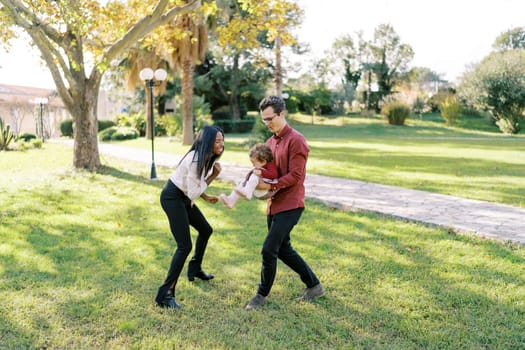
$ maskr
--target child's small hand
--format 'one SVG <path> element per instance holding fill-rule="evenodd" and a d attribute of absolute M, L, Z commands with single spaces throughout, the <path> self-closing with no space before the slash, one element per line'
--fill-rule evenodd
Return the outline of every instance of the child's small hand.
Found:
<path fill-rule="evenodd" d="M 258 184 L 256 188 L 260 190 L 271 190 L 272 187 L 271 184 L 269 184 L 265 182 L 261 179 L 260 179 Z"/>
<path fill-rule="evenodd" d="M 258 176 L 261 176 L 262 172 L 262 170 L 257 168 L 254 168 L 253 171 L 254 174 Z"/>

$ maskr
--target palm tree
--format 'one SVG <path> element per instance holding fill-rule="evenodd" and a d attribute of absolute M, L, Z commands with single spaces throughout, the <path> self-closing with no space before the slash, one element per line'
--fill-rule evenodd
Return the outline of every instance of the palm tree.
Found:
<path fill-rule="evenodd" d="M 124 74 L 129 89 L 133 90 L 140 86 L 144 85 L 144 81 L 140 80 L 139 74 L 141 70 L 147 67 L 151 68 L 155 70 L 159 68 L 168 69 L 166 61 L 156 54 L 154 50 L 136 47 L 129 51 L 127 58 L 122 61 L 120 65 L 125 67 Z M 146 91 L 145 97 L 146 101 L 146 138 L 151 139 L 154 128 L 150 123 L 151 117 L 151 105 L 155 102 L 151 100 L 151 95 Z M 164 94 L 166 89 L 166 81 L 162 81 L 159 85 L 154 88 L 155 94 Z"/>
<path fill-rule="evenodd" d="M 169 41 L 160 46 L 160 55 L 168 62 L 171 69 L 181 73 L 181 82 L 183 106 L 182 105 L 183 125 L 183 145 L 192 145 L 194 134 L 193 125 L 193 92 L 194 84 L 193 77 L 195 64 L 204 61 L 206 51 L 208 44 L 208 35 L 205 16 L 201 13 L 195 13 L 179 17 L 167 26 L 174 30 L 167 29 L 172 34 Z"/>

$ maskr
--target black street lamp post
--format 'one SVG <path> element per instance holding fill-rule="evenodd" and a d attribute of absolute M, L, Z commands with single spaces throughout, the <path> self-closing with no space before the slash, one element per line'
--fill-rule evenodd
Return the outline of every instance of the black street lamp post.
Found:
<path fill-rule="evenodd" d="M 155 132 L 154 113 L 153 88 L 160 83 L 165 80 L 167 76 L 167 72 L 163 69 L 158 69 L 154 71 L 150 68 L 145 68 L 140 71 L 139 75 L 140 79 L 144 81 L 147 88 L 145 89 L 148 90 L 149 88 L 149 106 L 145 106 L 149 108 L 149 123 L 151 134 L 151 156 L 152 160 L 150 178 L 152 180 L 157 178 L 154 157 L 154 136 Z"/>

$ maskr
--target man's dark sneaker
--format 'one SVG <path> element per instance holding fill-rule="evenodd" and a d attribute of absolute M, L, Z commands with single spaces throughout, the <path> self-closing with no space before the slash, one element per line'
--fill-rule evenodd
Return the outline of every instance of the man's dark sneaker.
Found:
<path fill-rule="evenodd" d="M 260 294 L 256 294 L 250 301 L 247 305 L 246 304 L 245 310 L 251 310 L 259 307 L 265 304 L 266 302 L 267 297 L 263 296 Z"/>
<path fill-rule="evenodd" d="M 320 297 L 324 295 L 324 290 L 321 284 L 317 284 L 317 285 L 310 288 L 305 288 L 303 295 L 295 299 L 297 301 L 308 301 L 318 297 Z"/>

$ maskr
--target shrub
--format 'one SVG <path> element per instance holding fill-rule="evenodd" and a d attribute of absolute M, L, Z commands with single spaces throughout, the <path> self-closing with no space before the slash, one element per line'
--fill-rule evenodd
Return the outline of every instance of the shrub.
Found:
<path fill-rule="evenodd" d="M 22 133 L 17 136 L 17 140 L 24 140 L 22 141 L 27 142 L 33 139 L 36 139 L 36 135 L 31 133 Z"/>
<path fill-rule="evenodd" d="M 113 126 L 116 126 L 116 124 L 114 121 L 110 120 L 98 120 L 98 131 L 100 131 L 104 130 Z"/>
<path fill-rule="evenodd" d="M 73 120 L 71 119 L 66 119 L 60 123 L 60 127 L 61 135 L 67 137 L 73 137 Z M 97 121 L 98 127 L 98 131 L 101 131 L 116 125 L 117 124 L 113 121 L 109 120 L 99 120 Z M 25 139 L 26 142 L 29 139 Z"/>
<path fill-rule="evenodd" d="M 437 112 L 440 110 L 440 106 L 448 96 L 452 95 L 455 93 L 453 89 L 447 89 L 445 90 L 441 90 L 431 96 L 428 102 L 431 112 Z"/>
<path fill-rule="evenodd" d="M 0 150 L 7 150 L 11 141 L 13 140 L 13 134 L 10 125 L 4 123 L 3 119 L 0 118 Z"/>
<path fill-rule="evenodd" d="M 215 121 L 218 120 L 222 120 L 231 119 L 232 115 L 231 110 L 229 105 L 224 105 L 220 107 L 219 107 L 212 112 L 211 113 L 211 119 Z M 247 113 L 247 109 L 243 106 L 241 106 L 240 109 L 241 118 L 243 118 Z M 194 105 L 194 111 L 195 109 L 195 103 Z M 209 105 L 208 103 L 208 108 L 210 108 Z M 209 111 L 208 114 L 210 114 Z"/>
<path fill-rule="evenodd" d="M 125 127 L 113 126 L 98 133 L 99 139 L 102 141 L 114 141 L 131 139 L 135 139 L 139 137 L 139 133 L 136 129 L 129 127 Z"/>
<path fill-rule="evenodd" d="M 302 92 L 297 92 L 296 98 L 299 102 L 299 110 L 309 114 L 318 115 L 324 114 L 328 114 L 332 112 L 331 99 L 332 94 L 331 91 L 323 87 L 313 89 L 306 93 Z"/>
<path fill-rule="evenodd" d="M 295 113 L 299 112 L 299 107 L 300 101 L 297 96 L 293 95 L 290 93 L 289 92 L 289 97 L 286 101 L 286 108 L 289 114 L 290 113 Z"/>
<path fill-rule="evenodd" d="M 11 148 L 16 151 L 25 151 L 32 147 L 30 143 L 31 142 L 14 142 L 16 143 L 12 144 Z"/>
<path fill-rule="evenodd" d="M 371 109 L 366 109 L 368 110 L 364 110 L 359 114 L 366 118 L 373 118 L 376 114 L 375 110 Z"/>
<path fill-rule="evenodd" d="M 417 96 L 412 106 L 412 110 L 414 113 L 415 114 L 419 116 L 419 118 L 422 118 L 422 114 L 425 112 L 426 108 L 426 102 L 423 96 Z"/>
<path fill-rule="evenodd" d="M 224 105 L 216 109 L 212 112 L 212 119 L 215 120 L 221 120 L 230 119 L 231 117 L 231 113 L 230 108 L 228 105 Z"/>
<path fill-rule="evenodd" d="M 73 120 L 71 119 L 66 119 L 60 123 L 60 127 L 61 135 L 67 137 L 73 137 Z"/>
<path fill-rule="evenodd" d="M 206 102 L 204 96 L 200 96 L 194 95 L 193 100 L 192 109 L 194 117 L 194 124 L 195 130 L 201 130 L 204 126 L 213 124 L 211 116 L 210 118 L 211 110 L 210 104 Z M 241 110 L 243 116 L 246 112 Z"/>
<path fill-rule="evenodd" d="M 450 95 L 445 98 L 445 100 L 440 104 L 441 116 L 445 121 L 447 126 L 455 125 L 456 121 L 459 117 L 462 111 L 462 107 L 460 103 L 456 97 L 452 95 Z"/>
<path fill-rule="evenodd" d="M 109 128 L 104 130 L 98 133 L 99 140 L 104 141 L 110 141 L 113 134 L 117 132 L 118 127 L 111 127 Z"/>
<path fill-rule="evenodd" d="M 33 139 L 32 138 L 29 142 L 32 146 L 34 148 L 38 149 L 42 148 L 43 144 L 42 140 L 37 138 Z"/>
<path fill-rule="evenodd" d="M 182 133 L 182 119 L 180 114 L 176 115 L 172 114 L 165 114 L 159 117 L 158 117 L 156 121 L 156 125 L 161 127 L 165 132 L 166 136 L 174 136 L 178 135 Z M 156 135 L 158 131 L 156 126 Z"/>
<path fill-rule="evenodd" d="M 13 144 L 13 149 L 19 151 L 25 151 L 29 149 L 38 149 L 42 148 L 43 144 L 43 141 L 39 138 L 31 138 L 27 140 L 29 141 L 24 141 L 24 138 L 18 137 L 18 138 L 17 142 Z"/>
<path fill-rule="evenodd" d="M 513 134 L 520 130 L 520 126 L 518 122 L 508 119 L 501 118 L 501 119 L 496 120 L 496 124 L 500 130 L 502 132 L 506 134 Z"/>
<path fill-rule="evenodd" d="M 525 59 L 525 50 L 507 50 L 500 52 L 492 52 L 471 70 L 464 74 L 459 90 L 460 96 L 467 104 L 491 113 L 497 125 L 503 133 L 514 134 L 520 132 L 520 125 L 525 119 L 525 67 L 523 63 Z"/>
<path fill-rule="evenodd" d="M 215 120 L 214 124 L 222 128 L 225 133 L 245 133 L 249 132 L 254 128 L 255 121 L 252 117 L 248 119 L 236 120 L 232 119 L 222 120 Z"/>
<path fill-rule="evenodd" d="M 261 142 L 265 142 L 273 135 L 272 133 L 264 123 L 261 118 L 256 118 L 253 127 L 250 138 L 248 141 L 248 143 L 250 147 L 257 143 Z"/>
<path fill-rule="evenodd" d="M 206 102 L 204 97 L 195 95 L 192 100 L 193 126 L 192 124 L 193 130 L 201 130 L 204 126 L 213 124 L 210 112 L 210 104 Z M 159 126 L 163 128 L 164 133 L 170 136 L 174 136 L 182 134 L 183 126 L 182 108 L 179 108 L 173 115 L 167 114 L 157 118 L 156 126 L 156 132 L 160 133 Z M 176 104 L 182 106 L 182 101 L 178 100 Z"/>
<path fill-rule="evenodd" d="M 146 116 L 141 112 L 139 113 L 130 113 L 132 114 L 124 113 L 120 114 L 115 117 L 117 126 L 122 127 L 130 127 L 138 131 L 140 136 L 145 136 L 146 130 Z"/>
<path fill-rule="evenodd" d="M 461 113 L 466 116 L 481 118 L 486 118 L 487 116 L 487 112 L 481 111 L 473 107 L 467 106 L 463 106 L 462 109 Z"/>
<path fill-rule="evenodd" d="M 330 105 L 332 113 L 332 114 L 339 115 L 344 115 L 346 112 L 347 107 L 346 96 L 345 92 L 337 91 L 333 91 L 332 94 L 330 98 Z"/>
<path fill-rule="evenodd" d="M 390 125 L 404 125 L 405 121 L 410 115 L 410 107 L 406 103 L 398 101 L 389 102 L 384 104 L 381 110 L 381 114 L 387 119 Z"/>

